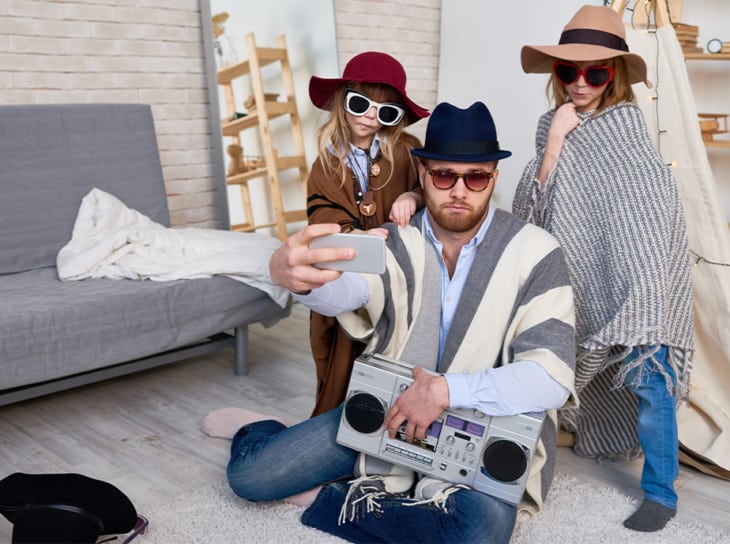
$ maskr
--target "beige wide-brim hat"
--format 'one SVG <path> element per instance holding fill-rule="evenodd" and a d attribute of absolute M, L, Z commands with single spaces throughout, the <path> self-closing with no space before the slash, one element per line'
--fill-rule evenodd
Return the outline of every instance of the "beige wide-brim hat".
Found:
<path fill-rule="evenodd" d="M 559 41 L 559 45 L 549 46 L 523 46 L 521 53 L 521 63 L 525 73 L 551 73 L 555 60 L 561 60 L 577 62 L 592 61 L 623 57 L 627 66 L 630 83 L 644 82 L 649 88 L 653 85 L 648 81 L 646 64 L 641 56 L 630 52 L 625 40 L 626 36 L 624 23 L 616 11 L 607 6 L 582 6 L 564 28 Z"/>

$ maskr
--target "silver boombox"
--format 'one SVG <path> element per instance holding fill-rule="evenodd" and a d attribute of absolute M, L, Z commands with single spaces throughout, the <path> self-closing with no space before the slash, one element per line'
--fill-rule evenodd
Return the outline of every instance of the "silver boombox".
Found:
<path fill-rule="evenodd" d="M 425 440 L 406 441 L 404 426 L 398 431 L 396 438 L 391 439 L 383 426 L 386 414 L 398 397 L 412 382 L 412 365 L 375 354 L 365 354 L 355 360 L 337 436 L 337 443 L 438 479 L 468 485 L 480 492 L 499 498 L 511 504 L 518 504 L 524 491 L 536 443 L 539 437 L 545 415 L 542 411 L 513 416 L 487 416 L 477 410 L 448 409 L 428 427 Z"/>

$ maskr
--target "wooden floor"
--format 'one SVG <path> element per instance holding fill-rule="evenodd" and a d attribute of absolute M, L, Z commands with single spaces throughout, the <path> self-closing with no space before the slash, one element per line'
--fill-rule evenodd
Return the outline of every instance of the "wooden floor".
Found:
<path fill-rule="evenodd" d="M 235 377 L 232 370 L 232 354 L 230 350 L 50 396 L 0 408 L 0 477 L 15 472 L 76 472 L 111 482 L 123 490 L 142 514 L 147 506 L 224 479 L 224 469 L 228 456 L 228 441 L 207 437 L 200 429 L 202 418 L 214 408 L 235 405 L 283 417 L 293 423 L 308 417 L 313 405 L 314 371 L 308 348 L 308 310 L 296 304 L 292 316 L 269 329 L 256 325 L 250 330 L 251 372 L 247 377 Z M 730 483 L 682 466 L 678 487 L 680 506 L 679 515 L 730 531 Z M 612 486 L 633 497 L 639 497 L 640 462 L 598 464 L 594 461 L 576 457 L 569 448 L 559 448 L 558 469 L 602 486 Z M 10 542 L 11 525 L 0 516 L 0 542 Z"/>

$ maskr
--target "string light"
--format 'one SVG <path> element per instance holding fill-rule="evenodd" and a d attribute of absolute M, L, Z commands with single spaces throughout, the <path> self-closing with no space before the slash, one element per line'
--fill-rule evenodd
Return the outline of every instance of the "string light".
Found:
<path fill-rule="evenodd" d="M 690 249 L 690 253 L 696 258 L 694 265 L 696 265 L 703 261 L 708 264 L 718 266 L 726 267 L 730 267 L 730 263 L 715 262 L 707 259 Z"/>

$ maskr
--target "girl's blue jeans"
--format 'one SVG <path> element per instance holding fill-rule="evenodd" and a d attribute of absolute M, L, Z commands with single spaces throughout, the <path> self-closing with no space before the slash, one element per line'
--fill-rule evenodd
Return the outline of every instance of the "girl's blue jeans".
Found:
<path fill-rule="evenodd" d="M 638 396 L 638 438 L 644 454 L 644 462 L 641 479 L 641 486 L 646 498 L 669 508 L 676 509 L 678 498 L 674 488 L 674 483 L 678 476 L 679 470 L 678 459 L 679 449 L 675 399 L 668 389 L 665 378 L 653 365 L 652 361 L 646 361 L 641 366 L 631 370 L 627 375 L 624 383 Z M 675 384 L 676 378 L 667 361 L 668 350 L 666 346 L 661 346 L 655 355 L 655 359 L 660 362 Z M 625 360 L 624 364 L 636 359 L 644 347 L 635 348 Z M 637 383 L 637 374 L 640 379 Z"/>
<path fill-rule="evenodd" d="M 336 436 L 342 411 L 340 407 L 288 428 L 278 422 L 270 420 L 254 423 L 241 428 L 233 439 L 227 473 L 229 483 L 235 494 L 252 501 L 261 501 L 282 499 L 325 484 L 310 507 L 302 513 L 303 524 L 322 530 L 353 542 L 417 542 L 462 543 L 466 542 L 509 543 L 516 519 L 516 507 L 471 489 L 459 490 L 448 498 L 446 512 L 432 505 L 405 506 L 407 499 L 392 497 L 379 501 L 381 511 L 366 513 L 340 525 L 338 521 L 358 454 L 355 450 L 336 444 Z"/>

